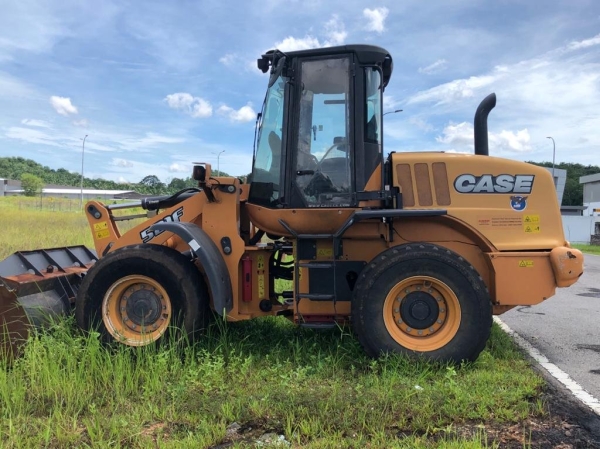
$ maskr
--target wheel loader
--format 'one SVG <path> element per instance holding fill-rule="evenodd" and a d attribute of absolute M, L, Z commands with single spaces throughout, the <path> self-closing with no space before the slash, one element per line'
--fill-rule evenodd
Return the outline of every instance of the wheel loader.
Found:
<path fill-rule="evenodd" d="M 256 125 L 252 172 L 246 184 L 234 177 L 213 177 L 209 163 L 194 163 L 192 176 L 199 187 L 122 204 L 87 203 L 84 208 L 96 248 L 73 247 L 17 253 L 0 263 L 3 351 L 13 357 L 33 326 L 41 326 L 49 317 L 73 312 L 81 329 L 98 331 L 104 340 L 132 346 L 148 345 L 175 333 L 192 338 L 203 330 L 214 313 L 231 322 L 266 316 L 282 316 L 303 327 L 326 328 L 349 323 L 365 351 L 374 358 L 383 353 L 397 353 L 433 360 L 457 362 L 476 359 L 489 338 L 493 314 L 500 314 L 518 305 L 535 305 L 554 295 L 556 288 L 572 286 L 583 272 L 583 256 L 565 240 L 553 178 L 545 168 L 488 155 L 487 117 L 497 101 L 493 93 L 481 102 L 474 117 L 474 155 L 437 152 L 394 152 L 383 156 L 383 94 L 394 70 L 391 55 L 381 47 L 367 45 L 352 45 L 292 52 L 268 51 L 257 60 L 258 68 L 269 76 L 266 97 Z M 143 216 L 146 220 L 124 233 L 119 230 L 120 221 Z"/>

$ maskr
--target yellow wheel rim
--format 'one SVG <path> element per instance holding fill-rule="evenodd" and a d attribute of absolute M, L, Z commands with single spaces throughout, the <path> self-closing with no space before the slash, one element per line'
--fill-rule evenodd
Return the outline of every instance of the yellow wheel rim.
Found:
<path fill-rule="evenodd" d="M 384 322 L 387 330 L 394 340 L 400 345 L 408 349 L 420 352 L 434 351 L 443 347 L 450 342 L 458 330 L 461 320 L 461 313 L 460 304 L 456 295 L 447 285 L 438 279 L 427 276 L 413 276 L 399 282 L 392 288 L 386 297 L 383 309 Z"/>
<path fill-rule="evenodd" d="M 143 346 L 159 339 L 167 330 L 171 320 L 172 311 L 170 298 L 164 288 L 154 279 L 140 275 L 131 275 L 120 279 L 112 285 L 103 298 L 102 307 L 102 319 L 107 330 L 117 341 L 132 346 Z"/>

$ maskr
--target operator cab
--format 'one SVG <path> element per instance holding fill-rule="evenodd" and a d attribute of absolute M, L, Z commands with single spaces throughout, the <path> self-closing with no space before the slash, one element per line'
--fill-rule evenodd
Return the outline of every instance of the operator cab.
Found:
<path fill-rule="evenodd" d="M 353 45 L 284 53 L 277 50 L 266 52 L 258 62 L 258 67 L 264 72 L 270 71 L 269 85 L 259 120 L 259 125 L 248 203 L 272 209 L 324 208 L 356 208 L 366 189 L 382 191 L 382 94 L 392 74 L 392 59 L 388 52 L 380 47 L 364 45 Z"/>

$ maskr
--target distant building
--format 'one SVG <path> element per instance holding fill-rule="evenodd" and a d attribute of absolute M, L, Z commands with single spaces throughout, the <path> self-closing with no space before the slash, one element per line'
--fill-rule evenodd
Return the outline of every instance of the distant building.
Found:
<path fill-rule="evenodd" d="M 589 175 L 580 177 L 580 182 L 583 186 L 583 206 L 587 206 L 587 208 L 583 215 L 592 216 L 600 216 L 600 173 Z"/>
<path fill-rule="evenodd" d="M 41 195 L 45 197 L 57 197 L 71 199 L 80 199 L 82 195 L 85 201 L 98 199 L 105 200 L 124 198 L 135 198 L 140 196 L 134 190 L 101 190 L 84 188 L 83 191 L 79 188 L 68 186 L 60 186 L 48 184 L 42 190 Z M 24 192 L 21 186 L 21 182 L 16 180 L 0 179 L 0 196 L 15 196 L 22 195 Z"/>
<path fill-rule="evenodd" d="M 543 167 L 547 170 L 552 174 L 553 173 L 555 187 L 559 204 L 562 205 L 563 197 L 566 183 L 567 175 L 567 170 L 563 169 L 548 167 Z"/>
<path fill-rule="evenodd" d="M 564 216 L 582 216 L 584 211 L 588 208 L 585 206 L 562 206 L 560 207 L 561 215 Z"/>

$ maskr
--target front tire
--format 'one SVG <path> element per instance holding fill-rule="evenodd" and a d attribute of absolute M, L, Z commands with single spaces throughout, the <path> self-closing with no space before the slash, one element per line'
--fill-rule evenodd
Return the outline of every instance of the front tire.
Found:
<path fill-rule="evenodd" d="M 362 346 L 369 355 L 376 357 L 384 353 L 396 353 L 422 356 L 431 360 L 456 362 L 475 360 L 483 349 L 489 337 L 492 323 L 492 307 L 487 287 L 475 269 L 459 255 L 441 246 L 423 243 L 417 243 L 394 247 L 380 254 L 363 269 L 355 288 L 352 303 L 352 324 Z"/>
<path fill-rule="evenodd" d="M 193 338 L 195 333 L 206 328 L 210 311 L 208 292 L 200 273 L 190 260 L 175 250 L 162 246 L 149 244 L 125 247 L 117 250 L 100 259 L 89 271 L 83 280 L 76 299 L 76 321 L 83 330 L 98 330 L 105 341 L 114 341 L 131 346 L 144 346 L 169 336 Z"/>

